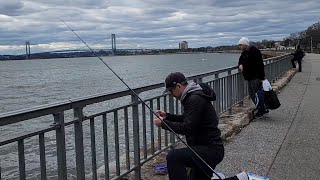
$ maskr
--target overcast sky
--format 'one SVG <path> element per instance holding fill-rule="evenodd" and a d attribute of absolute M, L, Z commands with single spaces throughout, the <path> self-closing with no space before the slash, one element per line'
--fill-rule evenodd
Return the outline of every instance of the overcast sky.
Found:
<path fill-rule="evenodd" d="M 31 41 L 31 52 L 84 48 L 84 46 L 60 20 L 64 20 L 68 24 L 93 48 L 111 48 L 110 34 L 116 34 L 117 48 L 177 48 L 180 41 L 187 41 L 190 47 L 213 46 L 237 44 L 239 39 L 243 36 L 247 36 L 252 41 L 259 41 L 264 39 L 280 40 L 292 33 L 301 31 L 320 20 L 320 0 L 268 0 L 262 1 L 244 0 L 141 0 L 0 0 L 0 54 L 6 54 L 23 53 L 25 41 Z"/>

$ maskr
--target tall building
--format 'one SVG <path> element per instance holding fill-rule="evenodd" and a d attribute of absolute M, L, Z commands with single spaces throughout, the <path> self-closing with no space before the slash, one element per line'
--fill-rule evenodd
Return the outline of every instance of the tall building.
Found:
<path fill-rule="evenodd" d="M 188 49 L 188 43 L 185 41 L 181 41 L 183 42 L 179 43 L 179 49 Z"/>

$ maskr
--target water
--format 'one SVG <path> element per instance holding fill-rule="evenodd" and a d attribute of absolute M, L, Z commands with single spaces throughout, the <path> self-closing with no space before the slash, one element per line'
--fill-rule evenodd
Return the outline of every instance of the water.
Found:
<path fill-rule="evenodd" d="M 41 105 L 63 100 L 95 94 L 127 89 L 96 57 L 89 58 L 54 59 L 19 61 L 0 61 L 0 113 L 26 108 L 32 106 Z M 237 54 L 213 54 L 206 53 L 202 54 L 157 55 L 149 56 L 127 56 L 107 57 L 103 59 L 132 87 L 137 87 L 162 82 L 170 72 L 179 71 L 185 74 L 186 76 L 205 72 L 236 65 L 239 55 Z"/>
<path fill-rule="evenodd" d="M 94 57 L 88 58 L 56 59 L 39 60 L 17 61 L 0 61 L 0 113 L 17 110 L 74 98 L 87 96 L 100 93 L 104 93 L 126 89 L 125 85 L 122 84 L 100 60 Z M 103 59 L 132 87 L 138 87 L 163 82 L 165 77 L 171 72 L 179 71 L 183 73 L 187 76 L 202 73 L 236 65 L 238 60 L 239 54 L 220 54 L 205 53 L 201 54 L 186 54 L 164 55 L 138 56 L 127 56 L 107 57 Z M 8 179 L 12 178 L 15 179 L 18 171 L 17 167 L 17 148 L 15 144 L 14 146 L 7 146 L 0 149 L 2 176 Z M 49 122 L 52 123 L 52 116 L 46 120 L 37 120 L 35 127 L 34 122 L 30 123 L 24 122 L 12 125 L 8 128 L 0 127 L 0 139 L 1 141 L 7 138 L 42 127 L 47 127 Z M 29 179 L 37 178 L 39 169 L 34 168 L 39 165 L 38 154 L 32 154 L 33 147 L 37 146 L 37 138 L 26 140 L 25 147 L 26 159 L 30 159 L 26 167 Z M 49 132 L 46 136 L 46 147 L 47 161 L 55 161 L 55 135 Z M 74 149 L 74 145 L 67 142 L 66 148 L 71 150 Z M 57 164 L 51 164 L 47 168 L 53 171 Z M 67 167 L 74 163 L 74 158 L 68 161 Z M 73 134 L 70 132 L 70 140 L 72 140 Z"/>

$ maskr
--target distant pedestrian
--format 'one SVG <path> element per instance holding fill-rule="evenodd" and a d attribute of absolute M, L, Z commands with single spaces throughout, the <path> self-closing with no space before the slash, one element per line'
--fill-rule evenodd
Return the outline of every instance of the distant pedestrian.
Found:
<path fill-rule="evenodd" d="M 298 44 L 295 52 L 294 53 L 290 53 L 294 56 L 292 60 L 291 61 L 293 68 L 297 68 L 296 67 L 295 61 L 297 61 L 299 66 L 299 72 L 303 71 L 302 70 L 302 60 L 305 55 L 305 54 L 301 48 L 299 44 Z"/>
<path fill-rule="evenodd" d="M 242 37 L 239 41 L 239 45 L 242 52 L 238 63 L 239 69 L 242 73 L 244 77 L 244 79 L 248 81 L 248 89 L 250 97 L 256 106 L 257 111 L 256 117 L 260 117 L 264 114 L 269 112 L 266 108 L 264 102 L 264 92 L 262 89 L 262 82 L 265 78 L 264 66 L 263 61 L 262 55 L 260 50 L 250 44 L 249 39 L 245 37 Z"/>

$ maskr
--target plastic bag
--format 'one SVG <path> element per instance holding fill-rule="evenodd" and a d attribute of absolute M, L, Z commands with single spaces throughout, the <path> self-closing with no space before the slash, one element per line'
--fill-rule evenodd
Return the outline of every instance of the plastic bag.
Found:
<path fill-rule="evenodd" d="M 265 80 L 263 80 L 262 84 L 264 92 L 265 91 L 271 91 L 272 89 L 272 87 L 270 83 L 266 78 Z"/>
<path fill-rule="evenodd" d="M 253 172 L 251 172 L 246 173 L 248 174 L 249 180 L 268 180 L 270 179 L 266 176 L 261 176 L 251 173 Z"/>

